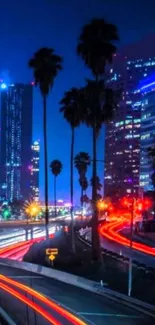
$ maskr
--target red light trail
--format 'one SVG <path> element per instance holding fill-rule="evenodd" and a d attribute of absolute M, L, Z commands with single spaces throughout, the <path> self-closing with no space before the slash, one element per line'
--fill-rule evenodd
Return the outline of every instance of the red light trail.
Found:
<path fill-rule="evenodd" d="M 43 237 L 33 239 L 26 241 L 10 245 L 4 248 L 0 249 L 0 258 L 9 258 L 15 260 L 21 261 L 23 257 L 27 252 L 32 244 L 38 242 L 39 242 L 45 239 L 45 236 L 41 236 Z M 54 236 L 54 234 L 52 234 L 51 233 L 50 238 L 53 238 Z"/>
<path fill-rule="evenodd" d="M 99 229 L 100 235 L 108 239 L 120 244 L 124 246 L 130 247 L 130 240 L 117 232 L 122 229 L 124 225 L 128 223 L 130 219 L 122 218 L 121 219 L 116 221 L 117 220 L 101 225 L 101 227 Z M 140 252 L 154 256 L 155 256 L 155 252 L 154 248 L 144 244 L 133 241 L 132 245 L 133 249 L 140 251 Z"/>
<path fill-rule="evenodd" d="M 42 307 L 36 303 L 35 303 L 31 300 L 30 300 L 24 295 L 17 291 L 17 289 L 21 289 L 19 290 L 27 293 L 36 299 L 39 303 L 43 303 L 46 307 L 48 307 L 53 310 L 57 313 L 62 317 L 68 320 L 71 324 L 76 325 L 86 325 L 86 323 L 82 320 L 81 320 L 77 317 L 66 310 L 59 305 L 58 305 L 54 302 L 40 293 L 29 287 L 19 282 L 13 280 L 2 275 L 0 275 L 0 288 L 4 290 L 21 301 L 29 306 L 40 314 L 51 323 L 55 325 L 62 325 L 62 323 L 61 323 L 54 318 Z M 12 287 L 16 287 L 16 290 L 13 288 Z"/>

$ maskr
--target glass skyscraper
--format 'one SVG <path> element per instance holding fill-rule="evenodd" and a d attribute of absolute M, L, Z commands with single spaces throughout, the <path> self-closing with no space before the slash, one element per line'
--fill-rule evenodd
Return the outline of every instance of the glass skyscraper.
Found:
<path fill-rule="evenodd" d="M 32 127 L 33 89 L 32 85 L 24 84 L 7 85 L 3 83 L 0 86 L 1 92 L 1 96 L 0 100 L 1 104 L 1 131 L 0 138 L 0 184 L 1 198 L 4 198 L 9 201 L 24 199 L 28 199 L 30 194 L 30 176 L 29 167 L 31 160 Z"/>
<path fill-rule="evenodd" d="M 31 177 L 31 186 L 30 184 L 31 192 L 31 199 L 34 201 L 38 202 L 39 200 L 39 170 L 40 152 L 40 145 L 38 141 L 35 141 L 31 147 L 32 152 L 31 165 L 30 171 Z"/>
<path fill-rule="evenodd" d="M 135 196 L 139 195 L 140 169 L 140 163 L 141 155 L 140 157 L 141 135 L 141 111 L 144 92 L 142 93 L 137 87 L 142 79 L 144 84 L 140 86 L 144 88 L 149 75 L 155 73 L 155 58 L 142 58 L 130 60 L 127 56 L 122 57 L 119 53 L 114 60 L 113 68 L 110 68 L 109 73 L 108 85 L 114 89 L 122 89 L 122 97 L 114 117 L 113 121 L 106 126 L 105 149 L 105 162 L 104 185 L 104 191 L 106 196 L 122 197 L 134 193 Z"/>
<path fill-rule="evenodd" d="M 152 82 L 148 82 L 140 88 L 141 93 L 143 94 L 143 98 L 141 114 L 141 148 L 140 169 L 140 186 L 143 192 L 145 192 L 153 190 L 153 188 L 151 176 L 153 171 L 152 169 L 152 165 L 151 161 L 148 156 L 148 148 L 153 147 L 151 146 L 155 147 L 155 81 L 150 81 Z"/>

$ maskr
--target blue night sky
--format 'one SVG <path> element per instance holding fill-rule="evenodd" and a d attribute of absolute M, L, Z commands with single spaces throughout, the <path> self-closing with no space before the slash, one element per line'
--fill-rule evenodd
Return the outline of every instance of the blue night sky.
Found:
<path fill-rule="evenodd" d="M 4 77 L 9 75 L 12 82 L 28 82 L 32 81 L 32 73 L 27 67 L 28 60 L 38 48 L 44 46 L 53 47 L 59 55 L 62 55 L 64 59 L 64 68 L 57 78 L 52 93 L 49 97 L 48 104 L 48 140 L 49 162 L 54 159 L 60 159 L 63 164 L 63 169 L 62 173 L 58 178 L 58 198 L 69 199 L 69 179 L 70 173 L 69 168 L 70 146 L 70 128 L 59 113 L 59 102 L 66 90 L 73 86 L 79 86 L 84 84 L 84 79 L 89 73 L 81 61 L 76 55 L 76 43 L 82 26 L 86 23 L 93 17 L 102 17 L 117 25 L 119 30 L 121 42 L 119 46 L 130 43 L 150 33 L 155 32 L 155 21 L 154 17 L 155 5 L 152 0 L 90 0 L 6 0 L 1 2 L 0 9 L 1 35 L 0 68 L 1 76 Z M 43 199 L 43 183 L 42 126 L 42 104 L 39 92 L 35 89 L 34 104 L 34 130 L 33 134 L 34 140 L 40 139 L 41 147 L 40 185 L 41 197 Z M 81 126 L 76 132 L 75 154 L 80 151 L 88 151 L 91 155 L 91 130 Z M 98 143 L 98 159 L 103 159 L 104 153 L 104 132 L 102 131 Z M 78 176 L 75 171 L 75 200 L 77 203 L 79 195 Z M 52 181 L 52 176 L 49 174 L 49 184 L 50 200 L 53 196 Z M 98 173 L 103 183 L 103 165 L 99 162 L 98 169 Z M 88 173 L 89 179 L 91 176 L 91 167 Z"/>

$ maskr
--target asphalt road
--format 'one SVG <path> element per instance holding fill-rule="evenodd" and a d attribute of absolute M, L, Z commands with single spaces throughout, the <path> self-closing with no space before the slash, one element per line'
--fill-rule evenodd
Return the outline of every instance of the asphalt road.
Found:
<path fill-rule="evenodd" d="M 100 237 L 101 246 L 106 249 L 113 252 L 117 253 L 121 255 L 121 254 L 127 257 L 130 257 L 130 248 L 122 245 L 113 241 L 109 240 L 106 238 Z M 149 266 L 155 267 L 155 259 L 154 257 L 140 252 L 135 250 L 133 250 L 132 256 L 133 260 L 134 260 L 140 263 L 145 264 Z M 87 231 L 87 238 L 91 243 L 91 229 L 88 233 Z"/>
<path fill-rule="evenodd" d="M 42 293 L 81 319 L 87 324 L 92 325 L 145 325 L 143 324 L 151 325 L 154 323 L 146 316 L 122 305 L 86 291 L 67 284 L 60 283 L 60 282 L 36 275 L 24 271 L 11 268 L 0 264 L 0 273 L 22 283 L 23 283 Z M 20 302 L 6 293 L 4 293 L 0 288 L 0 301 L 2 305 L 15 319 L 21 325 L 28 324 L 28 322 L 26 322 L 28 309 Z M 48 321 L 43 321 L 42 317 L 37 315 L 37 319 L 35 317 L 32 313 L 29 315 L 29 325 L 36 324 L 36 319 L 37 320 L 37 325 L 48 324 Z M 59 315 L 59 322 L 64 325 L 73 324 L 63 319 Z M 52 315 L 55 315 L 54 310 Z"/>

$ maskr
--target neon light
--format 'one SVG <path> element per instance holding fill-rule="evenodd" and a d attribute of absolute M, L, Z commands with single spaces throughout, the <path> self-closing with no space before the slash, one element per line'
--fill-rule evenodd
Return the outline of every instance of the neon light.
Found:
<path fill-rule="evenodd" d="M 154 85 L 155 85 L 155 81 L 151 83 L 144 86 L 140 88 L 142 90 Z"/>

